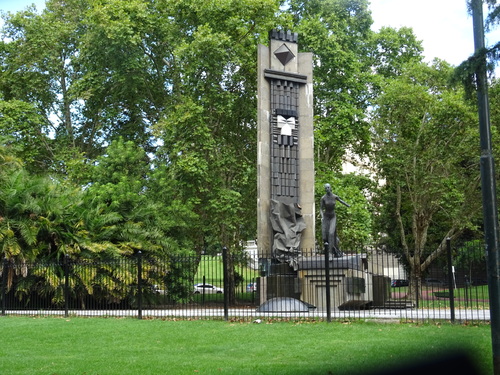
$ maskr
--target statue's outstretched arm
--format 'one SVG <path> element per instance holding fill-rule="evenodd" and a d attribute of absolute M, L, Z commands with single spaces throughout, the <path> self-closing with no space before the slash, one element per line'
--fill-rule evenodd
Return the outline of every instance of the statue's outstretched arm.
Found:
<path fill-rule="evenodd" d="M 337 196 L 337 200 L 344 205 L 348 207 L 350 207 L 350 205 L 338 197 Z"/>

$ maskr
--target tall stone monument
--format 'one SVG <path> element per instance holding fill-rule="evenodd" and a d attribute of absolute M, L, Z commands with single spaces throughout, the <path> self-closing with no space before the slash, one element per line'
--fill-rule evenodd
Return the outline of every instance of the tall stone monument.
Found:
<path fill-rule="evenodd" d="M 272 30 L 270 34 L 269 46 L 259 45 L 258 52 L 258 203 L 257 211 L 258 219 L 257 245 L 260 257 L 287 264 L 295 270 L 300 249 L 312 250 L 315 246 L 315 222 L 313 138 L 313 110 L 312 53 L 298 53 L 298 34 L 292 32 Z"/>
<path fill-rule="evenodd" d="M 336 308 L 345 309 L 371 305 L 373 298 L 371 275 L 366 272 L 361 256 L 345 256 L 329 259 L 323 254 L 315 254 L 315 223 L 313 129 L 313 112 L 312 53 L 298 53 L 298 34 L 276 30 L 271 32 L 268 46 L 258 45 L 258 205 L 257 209 L 258 223 L 257 243 L 262 275 L 258 279 L 258 301 L 261 305 L 258 311 L 291 311 L 283 305 L 291 301 L 303 301 L 310 306 L 322 309 Z M 271 310 L 267 304 L 277 304 Z"/>

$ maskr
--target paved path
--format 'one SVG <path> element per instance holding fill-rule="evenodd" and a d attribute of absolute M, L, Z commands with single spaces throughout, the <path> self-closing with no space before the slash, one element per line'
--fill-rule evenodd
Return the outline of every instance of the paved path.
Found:
<path fill-rule="evenodd" d="M 331 311 L 331 318 L 335 320 L 340 319 L 375 319 L 405 321 L 451 320 L 451 312 L 447 309 L 412 309 L 387 309 L 353 310 L 344 311 L 336 310 Z M 311 310 L 310 312 L 278 312 L 266 313 L 258 312 L 254 309 L 228 309 L 228 319 L 254 320 L 258 318 L 265 319 L 273 318 L 292 319 L 302 318 L 321 319 L 327 319 L 326 311 Z M 181 319 L 194 318 L 208 319 L 213 318 L 224 318 L 224 309 L 204 309 L 146 309 L 142 311 L 142 318 L 177 318 Z M 105 316 L 120 317 L 138 317 L 138 310 L 69 310 L 69 316 L 101 317 Z M 456 309 L 455 314 L 455 321 L 490 321 L 490 310 L 476 310 Z M 6 315 L 56 316 L 64 316 L 65 312 L 61 310 L 6 310 Z"/>

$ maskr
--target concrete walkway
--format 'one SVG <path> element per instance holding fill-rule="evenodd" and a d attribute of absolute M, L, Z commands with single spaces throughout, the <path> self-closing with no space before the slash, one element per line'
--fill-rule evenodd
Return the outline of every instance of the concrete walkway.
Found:
<path fill-rule="evenodd" d="M 451 311 L 447 309 L 412 309 L 387 309 L 353 310 L 344 311 L 332 310 L 331 315 L 332 320 L 345 319 L 375 319 L 397 321 L 413 321 L 418 322 L 440 320 L 451 321 Z M 327 319 L 326 311 L 311 310 L 310 312 L 278 312 L 266 313 L 258 312 L 254 309 L 228 309 L 228 319 L 247 320 L 252 321 L 258 318 L 265 319 L 277 318 L 282 319 Z M 187 309 L 142 309 L 142 318 L 148 318 L 211 319 L 223 319 L 225 315 L 223 309 Z M 96 317 L 138 317 L 138 310 L 68 310 L 68 316 Z M 456 309 L 455 314 L 455 321 L 490 321 L 490 310 L 484 310 Z M 6 310 L 4 315 L 54 316 L 65 316 L 65 310 Z"/>

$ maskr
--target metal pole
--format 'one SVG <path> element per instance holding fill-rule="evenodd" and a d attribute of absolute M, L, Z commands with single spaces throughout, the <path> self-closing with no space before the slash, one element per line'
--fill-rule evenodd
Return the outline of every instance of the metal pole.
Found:
<path fill-rule="evenodd" d="M 228 270 L 228 251 L 227 247 L 224 246 L 222 250 L 223 250 L 223 284 L 224 298 L 224 318 L 227 322 L 228 320 L 228 311 L 229 299 L 228 301 L 229 295 Z"/>
<path fill-rule="evenodd" d="M 446 243 L 447 241 L 447 247 L 448 269 L 448 276 L 449 298 L 450 304 L 451 322 L 454 323 L 455 321 L 455 307 L 454 294 L 453 271 L 452 258 L 451 243 L 451 239 L 447 237 Z"/>
<path fill-rule="evenodd" d="M 138 292 L 137 296 L 138 300 L 138 319 L 141 320 L 142 318 L 142 252 L 140 251 L 138 252 L 137 265 L 137 273 Z"/>
<path fill-rule="evenodd" d="M 490 302 L 490 314 L 493 356 L 493 369 L 495 375 L 500 375 L 500 283 L 499 266 L 500 260 L 498 247 L 499 243 L 499 231 L 496 192 L 495 171 L 495 165 L 492 151 L 487 84 L 486 57 L 483 55 L 481 63 L 477 64 L 476 75 L 478 106 L 481 153 L 480 161 L 484 228 L 487 257 L 488 279 Z M 483 0 L 472 0 L 472 8 L 475 54 L 484 53 L 485 44 L 484 39 Z"/>
<path fill-rule="evenodd" d="M 65 313 L 66 319 L 69 315 L 69 255 L 65 254 L 63 263 L 64 279 L 64 293 Z"/>
<path fill-rule="evenodd" d="M 325 262 L 325 266 L 326 288 L 326 300 L 327 318 L 327 322 L 331 322 L 331 300 L 330 279 L 330 267 L 329 250 L 329 246 L 327 242 L 324 243 Z"/>
<path fill-rule="evenodd" d="M 202 280 L 203 285 L 202 292 L 202 306 L 206 305 L 205 304 L 205 297 L 206 287 L 205 289 L 206 281 L 206 277 L 204 274 Z"/>
<path fill-rule="evenodd" d="M 1 293 L 2 303 L 2 315 L 5 315 L 6 305 L 6 296 L 7 292 L 6 291 L 7 285 L 8 261 L 6 257 L 3 258 L 2 271 L 2 289 Z"/>

